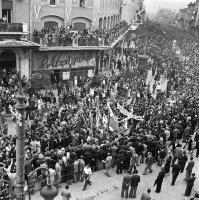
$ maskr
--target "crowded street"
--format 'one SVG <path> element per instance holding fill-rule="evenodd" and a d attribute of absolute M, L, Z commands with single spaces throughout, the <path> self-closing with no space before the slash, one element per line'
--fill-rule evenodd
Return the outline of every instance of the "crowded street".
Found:
<path fill-rule="evenodd" d="M 23 4 L 14 4 L 18 10 L 26 8 L 29 12 L 29 25 L 22 23 L 11 23 L 11 14 L 5 9 L 7 4 L 0 0 L 2 8 L 0 14 L 0 52 L 0 200 L 62 200 L 118 200 L 122 199 L 157 200 L 199 200 L 199 61 L 199 45 L 197 25 L 199 21 L 199 0 L 188 4 L 186 9 L 179 9 L 177 17 L 179 25 L 175 24 L 173 17 L 172 24 L 161 23 L 161 17 L 152 20 L 147 17 L 143 0 L 138 2 L 117 0 L 108 4 L 96 1 L 70 0 L 67 5 L 65 1 L 57 0 L 46 2 L 29 4 L 29 9 Z M 107 8 L 115 8 L 113 16 L 103 16 Z M 191 23 L 186 23 L 185 10 L 191 19 Z M 86 17 L 91 15 L 89 9 L 92 9 L 92 20 Z M 30 11 L 34 7 L 34 16 Z M 196 28 L 192 28 L 195 19 Z M 57 16 L 51 15 L 52 10 Z M 185 24 L 191 25 L 184 29 Z M 64 21 L 62 16 L 63 12 L 64 7 Z"/>

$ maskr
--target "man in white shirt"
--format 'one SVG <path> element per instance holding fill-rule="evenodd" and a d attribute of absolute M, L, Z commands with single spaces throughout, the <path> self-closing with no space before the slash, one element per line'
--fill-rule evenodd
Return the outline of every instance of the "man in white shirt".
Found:
<path fill-rule="evenodd" d="M 90 166 L 90 164 L 87 164 L 84 169 L 84 173 L 85 183 L 83 188 L 82 191 L 86 190 L 86 188 L 88 184 L 91 185 L 90 177 L 92 173 Z"/>

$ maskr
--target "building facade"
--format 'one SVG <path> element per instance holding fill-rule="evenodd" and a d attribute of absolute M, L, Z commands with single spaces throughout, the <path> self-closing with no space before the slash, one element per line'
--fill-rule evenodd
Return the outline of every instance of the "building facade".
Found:
<path fill-rule="evenodd" d="M 1 26 L 9 26 L 16 23 L 21 24 L 22 28 L 21 35 L 25 38 L 11 38 L 15 40 L 20 40 L 22 39 L 35 41 L 33 37 L 35 30 L 40 31 L 45 27 L 49 28 L 49 29 L 57 27 L 57 28 L 70 26 L 74 30 L 80 31 L 84 29 L 89 29 L 91 32 L 96 30 L 105 33 L 109 30 L 118 25 L 115 33 L 108 43 L 101 42 L 100 44 L 86 43 L 83 38 L 80 45 L 73 40 L 70 45 L 60 45 L 60 42 L 56 43 L 52 42 L 54 45 L 46 45 L 40 40 L 38 43 L 42 46 L 39 48 L 33 48 L 26 54 L 26 61 L 22 58 L 20 62 L 24 65 L 23 62 L 27 65 L 29 65 L 28 70 L 24 71 L 23 75 L 30 77 L 39 72 L 46 73 L 48 77 L 54 76 L 56 80 L 64 83 L 69 79 L 75 82 L 81 82 L 86 76 L 90 76 L 97 71 L 102 70 L 102 65 L 108 65 L 108 61 L 104 62 L 105 53 L 117 44 L 117 40 L 121 40 L 124 35 L 125 35 L 127 27 L 121 27 L 122 31 L 118 28 L 122 25 L 119 23 L 123 20 L 130 22 L 132 19 L 122 16 L 123 8 L 123 0 L 28 0 L 0 0 L 0 17 L 6 17 L 6 23 L 0 25 L 0 33 L 1 31 Z M 135 0 L 137 7 L 134 8 L 134 16 L 137 11 L 141 1 Z M 50 34 L 48 34 L 46 39 L 43 35 L 42 41 L 49 40 Z M 19 63 L 19 60 L 14 59 L 13 62 Z M 22 66 L 18 64 L 16 66 Z M 134 4 L 130 5 L 133 7 Z M 8 59 L 9 55 L 6 56 Z"/>
<path fill-rule="evenodd" d="M 180 10 L 178 14 L 178 19 L 177 23 L 178 27 L 182 29 L 187 30 L 194 32 L 198 34 L 199 32 L 199 0 L 197 0 L 193 3 L 189 3 L 186 8 Z"/>
<path fill-rule="evenodd" d="M 73 27 L 79 30 L 84 27 L 87 28 L 97 27 L 109 29 L 119 23 L 121 19 L 121 10 L 122 0 L 59 0 L 28 0 L 30 1 L 22 0 L 9 0 L 11 1 L 4 0 L 0 0 L 0 7 L 2 7 L 0 14 L 0 18 L 5 15 L 7 16 L 10 22 L 27 23 L 31 33 L 34 29 L 41 30 L 45 26 L 65 26 L 68 24 L 72 24 Z"/>
<path fill-rule="evenodd" d="M 140 15 L 144 10 L 144 0 L 124 0 L 122 6 L 122 15 L 121 19 L 125 21 L 130 24 L 130 23 L 132 24 L 136 23 L 139 17 L 138 15 Z"/>

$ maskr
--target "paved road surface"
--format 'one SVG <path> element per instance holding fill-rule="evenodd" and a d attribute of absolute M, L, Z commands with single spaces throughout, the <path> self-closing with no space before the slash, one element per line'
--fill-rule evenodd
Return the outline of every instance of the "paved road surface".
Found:
<path fill-rule="evenodd" d="M 91 177 L 91 181 L 93 181 L 92 185 L 88 187 L 86 191 L 82 191 L 83 183 L 78 183 L 70 185 L 70 191 L 72 195 L 72 200 L 118 200 L 125 199 L 120 197 L 121 191 L 121 187 L 122 179 L 123 175 L 116 175 L 115 170 L 111 170 L 111 177 L 105 176 L 103 170 L 97 172 L 94 172 Z M 152 199 L 157 200 L 183 200 L 186 198 L 183 196 L 185 189 L 186 185 L 184 181 L 185 173 L 179 175 L 175 184 L 175 186 L 171 186 L 171 179 L 172 179 L 171 175 L 165 177 L 163 182 L 162 189 L 161 193 L 158 194 L 154 192 L 156 190 L 153 187 L 154 182 L 157 175 L 160 170 L 161 169 L 154 164 L 154 172 L 151 174 L 145 176 L 141 175 L 141 181 L 138 187 L 138 191 L 136 200 L 140 200 L 140 195 L 141 197 L 142 192 L 146 191 L 148 187 L 152 188 Z M 196 173 L 197 177 L 194 188 L 195 190 L 199 190 L 199 159 L 198 157 L 193 171 Z M 39 192 L 38 192 L 32 196 L 32 200 L 43 200 L 40 196 Z M 54 200 L 60 200 L 62 199 L 60 194 L 64 187 L 64 183 L 60 189 L 59 194 Z M 143 174 L 144 166 L 143 164 L 142 166 L 138 167 L 139 174 Z M 194 192 L 191 193 L 194 194 Z M 25 198 L 28 199 L 28 197 Z"/>

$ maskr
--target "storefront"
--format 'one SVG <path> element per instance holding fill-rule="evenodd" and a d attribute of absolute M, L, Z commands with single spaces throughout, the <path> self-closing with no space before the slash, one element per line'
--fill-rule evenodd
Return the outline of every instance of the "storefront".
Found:
<path fill-rule="evenodd" d="M 54 83 L 61 84 L 65 84 L 69 82 L 69 81 L 74 83 L 75 85 L 79 85 L 83 82 L 89 77 L 93 76 L 95 72 L 98 68 L 99 63 L 99 59 L 97 58 L 99 54 L 99 51 L 82 51 L 75 50 L 71 51 L 49 51 L 47 52 L 43 51 L 33 52 L 32 63 L 32 76 L 35 76 L 35 74 L 45 74 L 46 84 L 51 84 L 53 85 Z"/>

